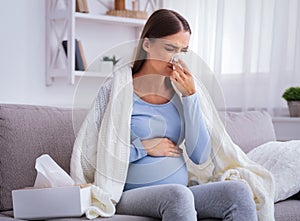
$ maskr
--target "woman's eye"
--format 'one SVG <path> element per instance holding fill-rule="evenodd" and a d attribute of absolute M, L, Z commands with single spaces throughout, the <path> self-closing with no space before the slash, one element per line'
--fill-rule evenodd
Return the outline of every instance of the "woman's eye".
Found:
<path fill-rule="evenodd" d="M 174 50 L 174 48 L 165 48 L 165 50 L 169 52 L 173 52 Z"/>
<path fill-rule="evenodd" d="M 184 54 L 188 53 L 188 49 L 184 49 L 180 51 L 182 52 L 180 53 L 184 53 Z"/>

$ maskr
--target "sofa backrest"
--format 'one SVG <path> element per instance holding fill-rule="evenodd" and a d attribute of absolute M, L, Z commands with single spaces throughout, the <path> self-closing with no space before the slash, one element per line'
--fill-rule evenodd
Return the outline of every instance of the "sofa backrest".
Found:
<path fill-rule="evenodd" d="M 11 190 L 33 186 L 36 177 L 35 162 L 36 158 L 45 153 L 49 154 L 68 174 L 70 170 L 70 159 L 75 138 L 72 122 L 72 109 L 40 106 L 9 104 L 0 104 L 0 211 L 12 209 L 12 203 Z"/>
<path fill-rule="evenodd" d="M 12 203 L 11 190 L 33 186 L 36 177 L 35 160 L 41 155 L 47 153 L 69 174 L 70 168 L 70 159 L 75 138 L 72 120 L 72 108 L 63 108 L 39 106 L 11 104 L 0 104 L 0 203 L 0 211 L 12 209 Z M 227 131 L 234 141 L 246 152 L 259 145 L 276 139 L 274 130 L 270 115 L 266 112 L 253 111 L 249 112 L 239 113 L 228 112 L 222 115 Z M 76 110 L 75 116 L 76 130 L 77 130 L 86 113 L 86 110 Z"/>

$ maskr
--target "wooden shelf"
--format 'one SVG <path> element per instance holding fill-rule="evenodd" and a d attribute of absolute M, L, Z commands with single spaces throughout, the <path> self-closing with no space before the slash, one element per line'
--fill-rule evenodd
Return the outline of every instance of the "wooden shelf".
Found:
<path fill-rule="evenodd" d="M 278 116 L 274 117 L 272 117 L 272 121 L 274 126 L 275 132 L 276 135 L 278 140 L 284 141 L 291 140 L 300 140 L 300 117 L 279 116 Z"/>
<path fill-rule="evenodd" d="M 131 18 L 113 16 L 105 15 L 95 15 L 87 13 L 80 13 L 76 12 L 75 14 L 75 18 L 81 20 L 92 20 L 104 23 L 111 24 L 117 24 L 135 27 L 143 27 L 146 21 L 147 20 Z"/>
<path fill-rule="evenodd" d="M 88 77 L 92 78 L 95 77 L 100 78 L 98 77 L 105 78 L 110 77 L 110 74 L 108 73 L 95 72 L 83 71 L 75 71 L 75 77 Z"/>
<path fill-rule="evenodd" d="M 277 117 L 272 117 L 273 122 L 291 122 L 300 123 L 300 117 L 296 117 L 282 116 L 275 116 Z"/>

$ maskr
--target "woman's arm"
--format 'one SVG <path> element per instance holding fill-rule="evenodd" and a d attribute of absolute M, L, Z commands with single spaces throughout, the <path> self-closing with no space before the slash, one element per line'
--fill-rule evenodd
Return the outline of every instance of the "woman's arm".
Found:
<path fill-rule="evenodd" d="M 92 106 L 84 120 L 78 133 L 74 144 L 71 158 L 70 169 L 71 176 L 76 183 L 92 183 L 94 180 L 94 176 L 96 161 L 96 149 L 98 139 L 99 131 L 104 113 L 109 99 L 111 87 L 111 81 L 104 84 L 100 89 L 98 94 Z"/>
<path fill-rule="evenodd" d="M 202 115 L 200 105 L 193 78 L 187 67 L 180 59 L 178 63 L 173 63 L 173 71 L 170 77 L 171 80 L 183 96 L 183 106 L 185 125 L 185 142 L 187 154 L 194 163 L 199 164 L 204 163 L 208 158 L 210 154 L 211 150 L 211 146 L 210 137 L 204 121 Z"/>
<path fill-rule="evenodd" d="M 95 100 L 95 121 L 97 125 L 98 131 L 100 128 L 101 124 L 104 114 L 106 108 L 109 101 L 109 99 L 111 91 L 112 84 L 112 80 L 108 80 L 110 81 L 105 82 L 101 87 Z"/>
<path fill-rule="evenodd" d="M 197 93 L 192 94 L 194 95 L 187 96 L 182 98 L 183 103 L 183 107 L 185 126 L 185 144 L 187 153 L 190 159 L 196 164 L 201 164 L 208 160 L 211 151 L 211 147 L 210 136 L 209 134 L 203 118 Z"/>
<path fill-rule="evenodd" d="M 144 157 L 148 155 L 150 156 L 157 157 L 165 156 L 166 157 L 180 157 L 182 153 L 182 150 L 178 147 L 170 140 L 167 138 L 156 138 L 144 140 L 141 141 L 139 138 L 134 138 L 130 146 L 130 160 L 129 158 L 130 163 L 143 158 Z"/>
<path fill-rule="evenodd" d="M 143 158 L 146 156 L 147 156 L 147 152 L 144 147 L 140 139 L 141 138 L 136 138 L 131 142 L 130 149 L 130 155 L 129 162 L 131 163 Z"/>

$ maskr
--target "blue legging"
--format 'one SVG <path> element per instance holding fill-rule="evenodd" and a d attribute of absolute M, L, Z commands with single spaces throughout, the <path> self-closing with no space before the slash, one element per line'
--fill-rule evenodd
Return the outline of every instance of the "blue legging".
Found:
<path fill-rule="evenodd" d="M 220 182 L 210 183 L 188 187 L 178 184 L 168 184 L 153 186 L 138 188 L 124 192 L 120 201 L 117 205 L 117 213 L 130 215 L 145 216 L 161 219 L 163 221 L 193 221 L 212 218 L 228 221 L 257 221 L 257 217 L 256 208 L 251 191 L 247 185 L 240 181 L 224 181 Z"/>

